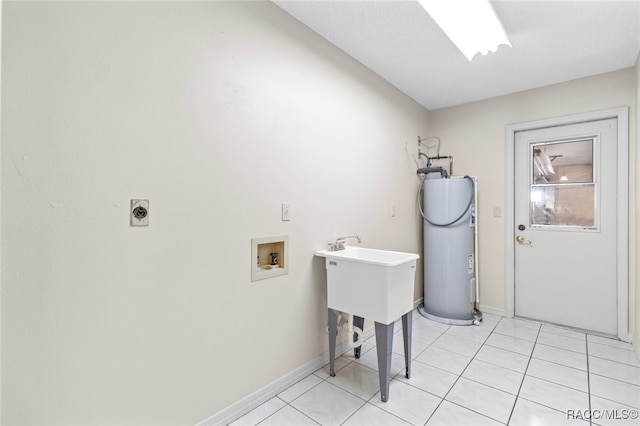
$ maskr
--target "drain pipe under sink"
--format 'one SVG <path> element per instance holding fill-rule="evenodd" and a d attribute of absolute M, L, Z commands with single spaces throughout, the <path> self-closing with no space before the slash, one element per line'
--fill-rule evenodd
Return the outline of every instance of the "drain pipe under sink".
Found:
<path fill-rule="evenodd" d="M 358 327 L 353 325 L 353 316 L 354 315 L 336 311 L 338 330 L 342 327 L 347 330 L 347 341 L 350 347 L 355 349 L 362 345 L 363 339 L 364 334 L 362 329 Z M 343 322 L 343 315 L 347 315 L 347 323 Z M 329 328 L 328 323 L 325 327 L 325 331 L 328 332 Z M 354 335 L 358 336 L 357 337 L 354 342 Z"/>
<path fill-rule="evenodd" d="M 351 348 L 356 348 L 362 346 L 363 333 L 362 329 L 353 325 L 353 315 L 349 313 L 347 324 L 347 334 L 348 338 L 347 340 Z M 354 334 L 358 337 L 355 339 L 353 338 Z"/>

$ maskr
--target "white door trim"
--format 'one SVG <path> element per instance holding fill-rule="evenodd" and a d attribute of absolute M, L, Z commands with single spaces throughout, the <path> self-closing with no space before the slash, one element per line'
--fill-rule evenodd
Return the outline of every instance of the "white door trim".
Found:
<path fill-rule="evenodd" d="M 628 121 L 629 107 L 616 108 L 548 119 L 507 125 L 505 132 L 505 248 L 505 315 L 513 318 L 515 309 L 515 216 L 514 211 L 515 193 L 514 179 L 515 167 L 515 136 L 516 132 L 613 118 L 617 119 L 617 224 L 617 287 L 618 339 L 629 342 L 628 325 L 628 226 L 628 201 L 629 197 L 628 178 L 629 173 L 628 166 L 629 140 Z"/>

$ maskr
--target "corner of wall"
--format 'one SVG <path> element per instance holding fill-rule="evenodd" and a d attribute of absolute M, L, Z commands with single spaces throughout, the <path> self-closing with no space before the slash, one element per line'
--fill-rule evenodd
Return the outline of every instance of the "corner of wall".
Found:
<path fill-rule="evenodd" d="M 640 119 L 640 110 L 639 106 L 640 98 L 640 55 L 639 53 L 635 66 L 635 114 L 632 120 L 635 125 L 635 138 L 634 142 L 635 154 L 635 167 L 631 168 L 635 171 L 635 196 L 636 202 L 634 207 L 635 229 L 635 233 L 632 244 L 631 252 L 635 254 L 635 261 L 633 264 L 638 265 L 640 261 L 640 252 L 638 249 L 638 241 L 640 241 L 640 210 L 637 203 L 640 199 L 640 174 L 637 169 L 640 164 L 640 133 L 639 129 Z M 635 294 L 635 306 L 632 312 L 631 327 L 632 342 L 637 356 L 640 360 L 640 275 L 636 269 L 633 276 L 634 282 L 633 290 Z"/>
<path fill-rule="evenodd" d="M 2 53 L 2 18 L 3 0 L 0 0 L 0 100 L 2 92 L 1 87 Z M 0 383 L 2 383 L 2 338 L 0 332 Z M 0 328 L 1 330 L 2 316 L 2 308 L 1 310 L 2 302 L 1 296 L 2 290 L 2 279 L 0 273 Z M 0 424 L 2 423 L 2 386 L 0 385 Z M 2 143 L 1 140 L 2 116 L 1 105 L 0 107 L 0 148 Z M 0 266 L 2 262 L 1 247 L 1 243 L 2 239 L 0 230 Z M 1 175 L 2 170 L 0 165 L 0 183 L 1 185 Z M 2 223 L 1 212 L 0 208 L 0 224 Z M 1 165 L 1 148 L 0 150 L 0 163 Z M 0 205 L 1 203 L 1 189 L 0 191 Z"/>

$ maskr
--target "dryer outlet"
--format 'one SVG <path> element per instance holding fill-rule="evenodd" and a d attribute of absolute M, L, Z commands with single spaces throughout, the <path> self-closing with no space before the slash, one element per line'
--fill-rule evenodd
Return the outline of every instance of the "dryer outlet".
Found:
<path fill-rule="evenodd" d="M 130 226 L 149 226 L 149 200 L 139 199 L 131 199 L 130 218 Z"/>

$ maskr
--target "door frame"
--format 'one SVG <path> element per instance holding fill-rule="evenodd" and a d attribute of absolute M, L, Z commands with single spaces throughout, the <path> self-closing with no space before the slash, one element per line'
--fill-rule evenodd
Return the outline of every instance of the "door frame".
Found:
<path fill-rule="evenodd" d="M 505 285 L 505 316 L 514 318 L 515 310 L 515 215 L 514 207 L 515 199 L 515 136 L 517 132 L 574 124 L 613 118 L 617 119 L 617 233 L 616 237 L 617 241 L 616 265 L 617 273 L 617 337 L 626 342 L 630 342 L 628 327 L 629 308 L 628 303 L 629 279 L 628 263 L 629 241 L 628 233 L 629 201 L 629 185 L 628 181 L 629 171 L 628 157 L 629 151 L 629 130 L 628 125 L 629 106 L 546 119 L 507 125 L 505 131 Z"/>

